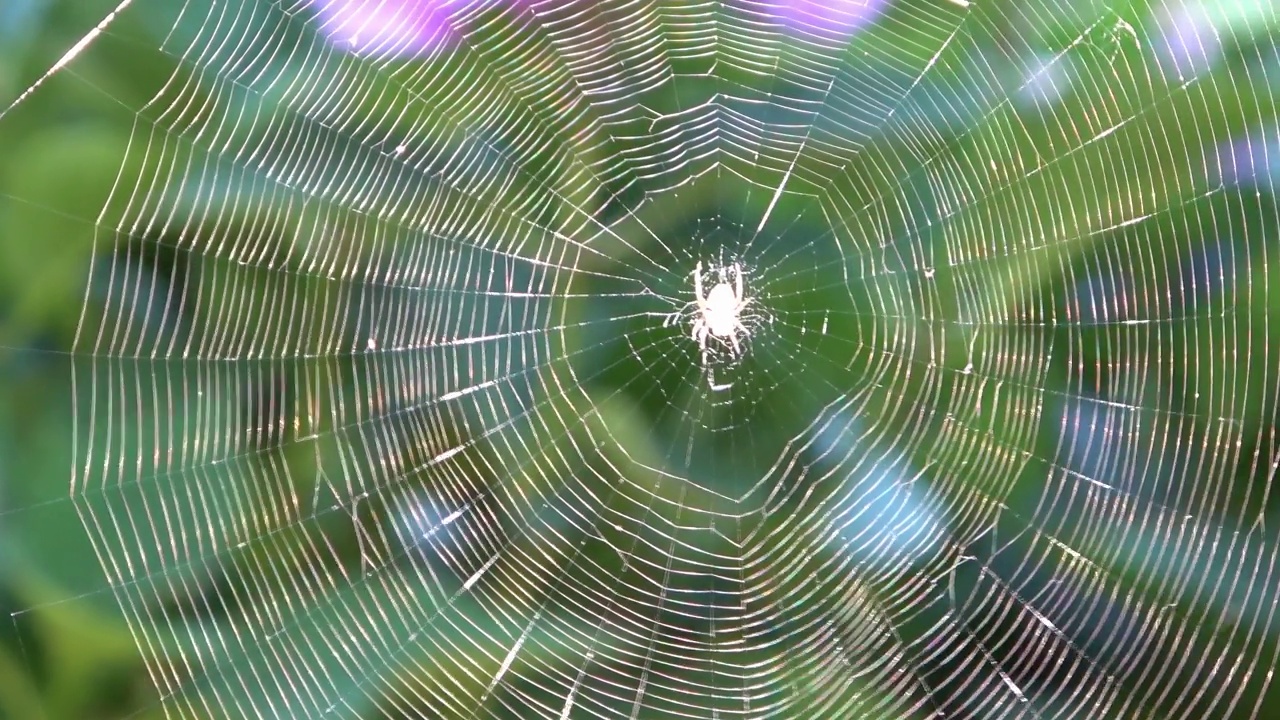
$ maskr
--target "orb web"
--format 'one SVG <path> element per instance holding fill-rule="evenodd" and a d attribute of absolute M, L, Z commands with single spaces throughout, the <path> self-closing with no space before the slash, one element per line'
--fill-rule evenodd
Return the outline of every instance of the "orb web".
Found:
<path fill-rule="evenodd" d="M 913 0 L 836 4 L 769 2 L 459 2 L 401 14 L 387 1 L 358 28 L 339 11 L 305 2 L 133 0 L 119 16 L 150 18 L 158 57 L 175 69 L 151 99 L 128 106 L 135 126 L 118 181 L 97 223 L 97 255 L 75 351 L 79 431 L 72 496 L 169 717 L 684 718 L 1187 718 L 1259 716 L 1276 660 L 1276 597 L 1274 289 L 1277 15 L 1267 4 Z M 741 353 L 701 352 L 685 316 L 698 263 L 742 267 L 750 308 Z"/>

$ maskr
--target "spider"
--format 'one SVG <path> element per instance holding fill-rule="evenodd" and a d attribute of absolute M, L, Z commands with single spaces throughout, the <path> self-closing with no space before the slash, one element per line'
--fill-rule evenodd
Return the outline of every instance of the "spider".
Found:
<path fill-rule="evenodd" d="M 707 340 L 709 335 L 724 342 L 726 338 L 736 354 L 740 352 L 738 332 L 747 330 L 741 318 L 741 313 L 751 300 L 743 295 L 741 266 L 737 263 L 720 270 L 720 282 L 713 286 L 708 294 L 703 295 L 703 263 L 699 261 L 693 273 L 696 299 L 690 304 L 698 307 L 692 323 L 691 336 L 698 343 L 705 357 L 707 350 Z M 731 269 L 733 276 L 733 285 L 729 283 L 727 276 Z"/>

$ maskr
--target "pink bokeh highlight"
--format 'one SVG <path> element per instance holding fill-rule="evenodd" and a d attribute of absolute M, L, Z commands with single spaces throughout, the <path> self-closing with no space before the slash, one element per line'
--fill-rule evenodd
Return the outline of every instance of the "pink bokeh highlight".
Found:
<path fill-rule="evenodd" d="M 769 17 L 800 37 L 808 34 L 831 38 L 847 38 L 869 25 L 877 18 L 888 4 L 888 0 L 769 0 L 751 4 L 750 8 L 753 12 Z"/>
<path fill-rule="evenodd" d="M 334 45 L 356 55 L 374 57 L 422 57 L 454 47 L 461 41 L 463 30 L 457 20 L 484 7 L 528 8 L 535 0 L 305 0 L 320 31 Z M 883 11 L 891 0 L 737 0 L 739 9 L 760 20 L 782 26 L 796 37 L 844 40 L 871 24 Z M 568 0 L 543 0 L 549 8 L 576 5 Z"/>
<path fill-rule="evenodd" d="M 390 57 L 421 57 L 429 55 L 437 50 L 455 47 L 461 41 L 463 28 L 457 24 L 457 18 L 484 7 L 522 5 L 528 0 L 308 0 L 308 5 L 315 14 L 315 20 L 321 32 L 335 46 L 357 55 L 383 58 Z"/>

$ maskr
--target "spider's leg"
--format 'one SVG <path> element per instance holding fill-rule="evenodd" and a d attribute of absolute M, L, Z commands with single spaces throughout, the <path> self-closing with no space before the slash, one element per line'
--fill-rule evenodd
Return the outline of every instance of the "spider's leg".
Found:
<path fill-rule="evenodd" d="M 702 261 L 700 260 L 697 264 L 694 274 L 695 290 L 695 296 L 700 309 L 703 307 L 705 300 L 703 293 L 702 282 Z"/>
<path fill-rule="evenodd" d="M 735 328 L 733 332 L 729 335 L 734 352 L 735 356 L 740 355 L 740 346 L 737 337 L 737 329 Z"/>
<path fill-rule="evenodd" d="M 741 306 L 743 295 L 741 271 L 740 265 L 734 262 L 733 269 L 735 276 L 735 297 L 740 303 L 739 308 Z"/>
<path fill-rule="evenodd" d="M 663 323 L 664 327 L 667 327 L 678 323 L 691 306 L 695 306 L 698 302 L 694 301 L 689 301 L 667 315 Z"/>

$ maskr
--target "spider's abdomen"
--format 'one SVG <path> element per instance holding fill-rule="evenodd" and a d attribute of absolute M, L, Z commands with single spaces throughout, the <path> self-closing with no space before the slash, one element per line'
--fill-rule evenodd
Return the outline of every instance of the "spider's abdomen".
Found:
<path fill-rule="evenodd" d="M 721 283 L 712 288 L 705 301 L 704 318 L 708 331 L 715 336 L 726 337 L 734 334 L 738 325 L 738 300 L 731 286 L 726 283 Z"/>

